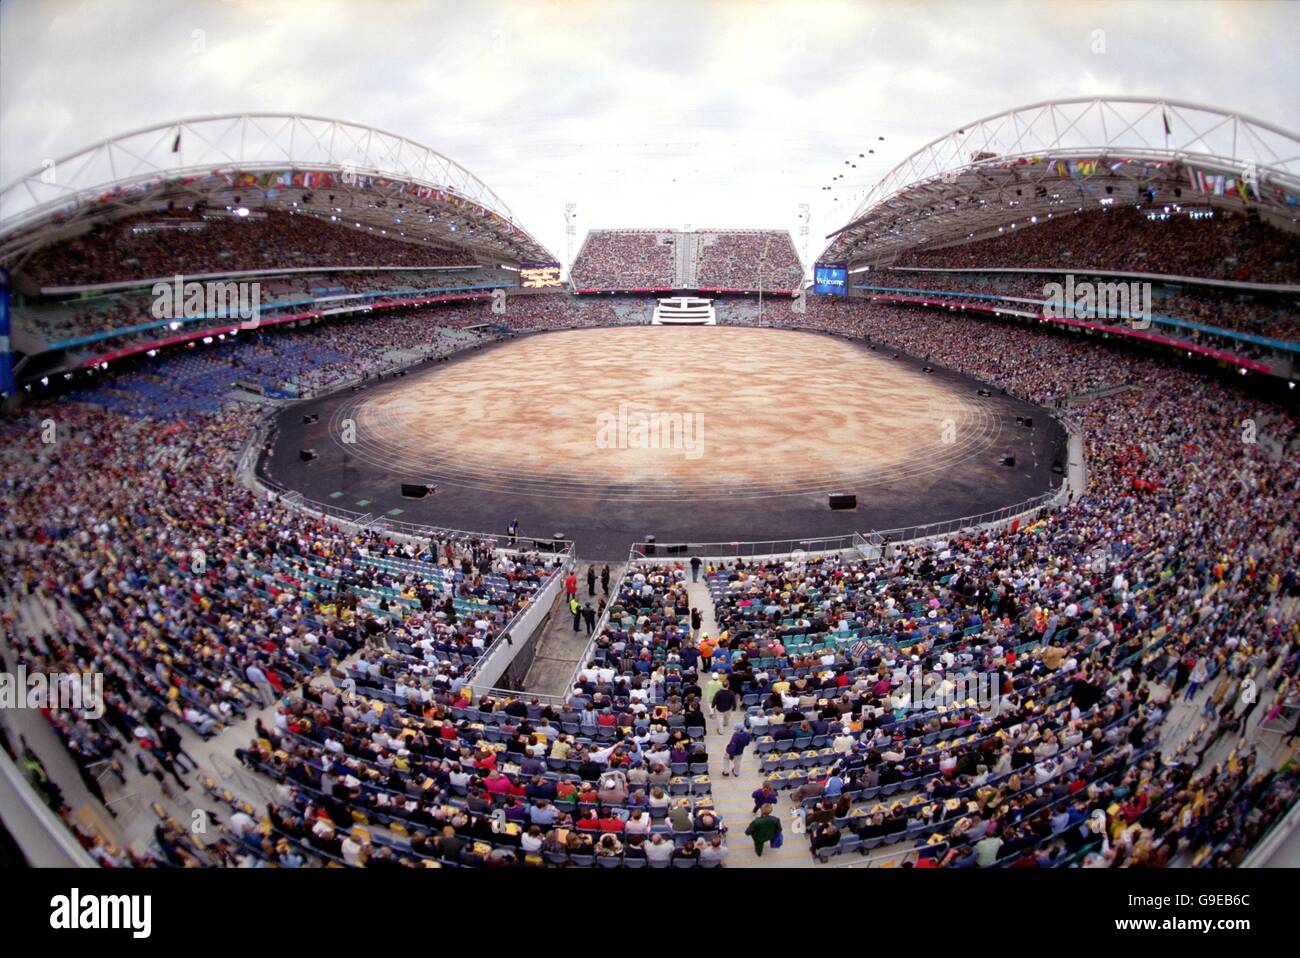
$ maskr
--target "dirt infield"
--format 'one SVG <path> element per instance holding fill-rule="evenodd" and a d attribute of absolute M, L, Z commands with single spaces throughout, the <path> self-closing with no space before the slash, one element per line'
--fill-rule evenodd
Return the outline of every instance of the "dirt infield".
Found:
<path fill-rule="evenodd" d="M 553 496 L 602 494 L 669 499 L 788 495 L 931 477 L 974 457 L 989 458 L 1003 426 L 973 389 L 962 390 L 854 342 L 795 331 L 736 327 L 628 327 L 560 332 L 526 337 L 412 376 L 398 387 L 363 396 L 335 411 L 330 432 L 337 438 L 349 418 L 356 425 L 351 454 L 374 467 L 439 483 Z"/>

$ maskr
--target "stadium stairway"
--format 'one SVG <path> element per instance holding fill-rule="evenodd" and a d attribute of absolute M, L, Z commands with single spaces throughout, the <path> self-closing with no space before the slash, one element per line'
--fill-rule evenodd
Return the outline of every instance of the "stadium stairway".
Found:
<path fill-rule="evenodd" d="M 743 709 L 733 713 L 734 720 L 723 734 L 718 733 L 715 718 L 709 717 L 705 742 L 708 749 L 711 789 L 716 811 L 728 828 L 726 868 L 766 867 L 815 867 L 817 863 L 810 853 L 804 835 L 792 832 L 789 793 L 780 793 L 774 812 L 783 822 L 784 846 L 778 849 L 767 846 L 761 858 L 755 854 L 753 842 L 743 833 L 754 816 L 752 794 L 764 781 L 753 745 L 745 751 L 739 776 L 722 776 L 722 761 L 735 724 L 744 714 Z M 702 617 L 701 632 L 716 638 L 721 632 L 715 614 L 713 601 L 702 573 L 699 581 L 686 581 L 691 606 L 700 610 Z M 701 683 L 707 680 L 701 675 Z"/>
<path fill-rule="evenodd" d="M 576 633 L 572 627 L 572 618 L 567 607 L 565 596 L 562 589 L 556 597 L 541 635 L 537 639 L 534 660 L 524 678 L 522 685 L 526 693 L 553 696 L 566 695 L 570 690 L 569 683 L 589 644 L 590 637 L 584 626 Z M 595 597 L 589 596 L 585 579 L 586 564 L 579 561 L 574 567 L 578 577 L 578 600 L 585 603 L 590 598 L 596 604 L 604 596 L 597 581 Z M 625 564 L 611 564 L 611 587 L 619 581 Z"/>
<path fill-rule="evenodd" d="M 87 833 L 118 849 L 131 848 L 139 853 L 151 852 L 154 841 L 153 830 L 158 820 L 147 811 L 154 803 L 180 822 L 194 823 L 196 810 L 202 809 L 214 823 L 226 818 L 217 806 L 205 800 L 197 782 L 201 775 L 212 771 L 204 766 L 204 743 L 198 735 L 174 721 L 187 751 L 200 761 L 197 773 L 181 773 L 191 789 L 184 793 L 169 776 L 164 790 L 152 777 L 141 775 L 132 760 L 138 749 L 133 745 L 117 754 L 123 781 L 105 769 L 97 776 L 104 798 L 103 803 L 91 795 L 60 736 L 39 711 L 27 709 L 6 710 L 5 720 L 12 743 L 19 748 L 19 736 L 26 740 L 61 791 L 73 818 Z M 11 598 L 14 631 L 42 647 L 41 637 L 57 632 L 59 606 L 77 622 L 79 614 L 54 598 L 38 594 Z M 11 667 L 17 664 L 13 649 L 6 649 L 5 662 Z M 219 830 L 214 824 L 209 838 L 219 837 Z M 249 788 L 251 801 L 259 801 L 259 796 Z M 251 717 L 244 741 L 251 734 Z"/>

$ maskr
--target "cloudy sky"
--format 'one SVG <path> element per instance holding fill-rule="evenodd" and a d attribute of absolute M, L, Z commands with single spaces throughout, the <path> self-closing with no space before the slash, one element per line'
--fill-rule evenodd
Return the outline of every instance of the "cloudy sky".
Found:
<path fill-rule="evenodd" d="M 974 119 L 1042 99 L 1095 94 L 1155 95 L 1231 108 L 1294 130 L 1300 129 L 1299 2 L 1236 2 L 898 2 L 818 0 L 410 0 L 6 0 L 0 7 L 0 185 L 96 140 L 170 119 L 227 112 L 285 111 L 336 117 L 406 135 L 461 162 L 497 192 L 529 231 L 565 259 L 564 203 L 578 204 L 578 242 L 589 227 L 774 227 L 798 232 L 799 203 L 811 206 L 809 254 L 815 256 L 873 183 L 914 149 Z M 851 157 L 859 165 L 830 192 L 821 190 Z"/>

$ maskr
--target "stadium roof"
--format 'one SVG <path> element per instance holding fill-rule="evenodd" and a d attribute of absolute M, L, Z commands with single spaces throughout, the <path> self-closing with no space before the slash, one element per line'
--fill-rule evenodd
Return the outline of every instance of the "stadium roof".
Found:
<path fill-rule="evenodd" d="M 201 201 L 209 207 L 283 208 L 313 211 L 384 231 L 392 238 L 465 248 L 487 263 L 556 261 L 554 256 L 518 224 L 506 203 L 466 168 L 435 151 L 396 134 L 338 120 L 304 115 L 251 113 L 176 120 L 123 134 L 50 162 L 0 189 L 0 264 L 19 265 L 25 253 L 65 237 L 77 235 L 96 222 L 167 207 L 168 200 L 180 209 Z"/>
<path fill-rule="evenodd" d="M 1300 135 L 1233 112 L 1181 101 L 1132 97 L 1064 99 L 1037 103 L 977 120 L 922 147 L 895 167 L 873 187 L 845 226 L 826 237 L 830 242 L 817 261 L 829 263 L 888 263 L 901 253 L 922 247 L 935 248 L 996 233 L 999 227 L 1032 222 L 1033 217 L 1113 204 L 1139 204 L 1146 208 L 1224 207 L 1241 211 L 1252 208 L 1273 224 L 1296 231 L 1300 208 Z"/>

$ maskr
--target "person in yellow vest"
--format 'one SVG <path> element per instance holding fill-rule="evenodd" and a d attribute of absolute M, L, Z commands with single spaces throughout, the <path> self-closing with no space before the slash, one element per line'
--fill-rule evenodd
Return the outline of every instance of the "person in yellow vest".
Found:
<path fill-rule="evenodd" d="M 573 616 L 573 631 L 576 633 L 580 631 L 582 619 L 582 608 L 575 595 L 571 595 L 568 602 L 570 611 Z"/>
<path fill-rule="evenodd" d="M 722 682 L 718 673 L 713 672 L 703 689 L 703 700 L 707 716 L 713 716 L 712 702 L 715 695 L 722 687 Z"/>

